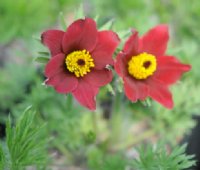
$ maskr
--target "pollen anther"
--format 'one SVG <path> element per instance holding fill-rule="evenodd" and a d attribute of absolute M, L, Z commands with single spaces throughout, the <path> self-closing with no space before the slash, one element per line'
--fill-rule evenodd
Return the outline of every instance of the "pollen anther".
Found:
<path fill-rule="evenodd" d="M 92 68 L 95 66 L 94 61 L 90 54 L 87 50 L 77 50 L 79 51 L 75 51 L 67 55 L 65 59 L 65 63 L 68 70 L 69 71 L 75 74 L 76 77 L 82 77 L 84 76 L 91 71 L 91 67 Z"/>
<path fill-rule="evenodd" d="M 144 52 L 136 56 L 132 56 L 128 63 L 128 70 L 129 74 L 135 78 L 136 79 L 145 79 L 154 74 L 155 70 L 156 72 L 157 64 L 156 57 L 154 55 L 150 54 Z"/>

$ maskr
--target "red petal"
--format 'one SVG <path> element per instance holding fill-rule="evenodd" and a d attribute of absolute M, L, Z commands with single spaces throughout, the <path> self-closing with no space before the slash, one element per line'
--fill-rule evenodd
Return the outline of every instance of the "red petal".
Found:
<path fill-rule="evenodd" d="M 93 50 L 96 44 L 97 40 L 97 30 L 95 21 L 89 18 L 85 18 L 87 19 L 80 19 L 74 22 L 68 27 L 66 32 L 64 35 L 62 43 L 63 50 L 66 54 L 73 51 L 85 49 L 89 51 Z"/>
<path fill-rule="evenodd" d="M 132 101 L 133 102 L 135 102 L 140 99 L 140 100 L 144 100 L 148 95 L 148 88 L 146 84 L 141 81 L 134 80 L 132 77 L 125 77 L 124 80 L 124 85 L 125 93 L 128 99 Z"/>
<path fill-rule="evenodd" d="M 127 65 L 125 58 L 125 54 L 121 52 L 117 55 L 116 59 L 114 67 L 115 67 L 115 70 L 119 76 L 123 77 L 127 75 L 128 75 L 128 70 L 127 72 L 126 63 Z"/>
<path fill-rule="evenodd" d="M 133 31 L 132 34 L 126 42 L 124 46 L 123 50 L 126 54 L 128 58 L 129 58 L 138 54 L 138 43 L 139 39 L 138 37 L 138 33 L 137 31 Z"/>
<path fill-rule="evenodd" d="M 65 94 L 72 91 L 77 87 L 78 83 L 78 81 L 76 77 L 69 73 L 67 73 L 61 72 L 57 74 L 52 77 L 48 78 L 45 83 L 48 85 L 49 85 L 53 86 L 58 93 L 62 93 Z"/>
<path fill-rule="evenodd" d="M 102 32 L 98 32 L 98 40 L 97 44 L 95 48 L 91 53 L 91 54 L 93 58 L 95 63 L 95 67 L 96 69 L 100 69 L 105 68 L 106 65 L 108 64 L 113 65 L 114 63 L 112 57 L 113 54 L 116 48 L 120 42 L 120 40 L 117 35 L 117 34 L 111 31 L 100 31 Z"/>
<path fill-rule="evenodd" d="M 48 77 L 47 81 L 46 79 L 45 82 L 46 85 L 55 86 L 60 83 L 60 81 L 64 79 L 66 75 L 64 74 L 63 70 L 57 73 L 53 76 L 52 77 Z"/>
<path fill-rule="evenodd" d="M 62 53 L 62 41 L 64 34 L 64 32 L 59 30 L 49 30 L 44 32 L 43 32 L 41 36 L 41 39 L 42 43 L 48 47 L 50 51 L 52 56 L 56 55 L 60 53 Z"/>
<path fill-rule="evenodd" d="M 169 109 L 172 109 L 173 107 L 173 102 L 172 95 L 169 90 L 165 85 L 160 83 L 160 82 L 153 79 L 149 79 L 148 83 L 149 89 L 149 96 L 153 98 L 155 100 L 161 104 L 165 107 Z"/>
<path fill-rule="evenodd" d="M 163 57 L 159 57 L 157 61 L 158 62 L 158 66 L 157 70 L 154 75 L 154 79 L 155 78 L 162 82 L 167 84 L 168 85 L 175 83 L 176 81 L 180 79 L 181 75 L 185 72 L 189 71 L 191 68 L 191 66 L 190 65 L 182 64 L 174 57 L 172 56 L 167 56 Z"/>
<path fill-rule="evenodd" d="M 166 50 L 169 37 L 168 29 L 167 25 L 158 25 L 145 34 L 142 38 L 140 38 L 139 42 L 139 46 L 140 52 L 146 52 L 152 54 L 156 56 L 162 56 L 164 55 Z"/>
<path fill-rule="evenodd" d="M 47 64 L 45 68 L 45 76 L 47 77 L 51 77 L 59 72 L 63 71 L 64 73 L 64 71 L 65 55 L 63 54 L 59 54 L 57 55 L 50 59 L 50 60 Z"/>
<path fill-rule="evenodd" d="M 88 83 L 82 79 L 80 79 L 79 82 L 78 87 L 73 92 L 74 97 L 75 97 L 80 104 L 86 107 L 91 110 L 95 110 L 96 108 L 96 103 L 95 99 L 96 95 L 98 92 L 98 88 L 96 88 L 92 86 Z"/>
<path fill-rule="evenodd" d="M 93 70 L 84 77 L 84 80 L 91 84 L 93 86 L 98 87 L 103 86 L 111 82 L 112 80 L 112 71 L 107 70 L 109 69 L 104 69 L 102 70 Z"/>

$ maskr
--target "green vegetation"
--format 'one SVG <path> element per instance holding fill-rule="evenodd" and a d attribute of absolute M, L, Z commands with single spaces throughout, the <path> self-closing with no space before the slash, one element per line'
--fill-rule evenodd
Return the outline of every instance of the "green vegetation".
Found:
<path fill-rule="evenodd" d="M 198 86 L 200 78 L 199 70 L 200 64 L 199 52 L 200 36 L 199 24 L 200 16 L 200 1 L 196 0 L 191 2 L 178 0 L 168 1 L 146 0 L 117 0 L 107 1 L 103 0 L 83 1 L 83 10 L 77 11 L 80 1 L 64 0 L 36 0 L 32 1 L 20 0 L 16 1 L 10 0 L 0 0 L 0 19 L 1 23 L 0 32 L 0 47 L 4 53 L 5 63 L 0 69 L 0 124 L 6 124 L 6 136 L 0 140 L 0 170 L 22 170 L 27 166 L 32 166 L 39 170 L 50 169 L 54 166 L 63 167 L 72 166 L 85 167 L 91 170 L 123 170 L 127 168 L 135 170 L 179 170 L 190 167 L 195 163 L 193 156 L 188 156 L 184 153 L 186 146 L 178 146 L 178 142 L 195 127 L 194 115 L 199 115 L 200 87 Z M 139 29 L 141 34 L 157 24 L 162 23 L 168 23 L 170 27 L 171 38 L 167 54 L 177 56 L 182 62 L 192 64 L 192 71 L 184 76 L 181 81 L 172 88 L 175 105 L 174 110 L 167 110 L 153 101 L 139 102 L 134 104 L 128 101 L 122 96 L 123 113 L 119 111 L 114 122 L 118 128 L 112 129 L 112 123 L 108 118 L 115 92 L 121 90 L 120 82 L 113 81 L 110 85 L 102 88 L 97 100 L 98 108 L 94 113 L 82 108 L 70 95 L 65 96 L 58 94 L 50 87 L 43 85 L 44 79 L 43 75 L 44 65 L 47 61 L 49 56 L 47 49 L 32 37 L 39 37 L 42 31 L 50 28 L 63 29 L 75 18 L 83 17 L 83 13 L 96 19 L 100 29 L 114 29 L 124 41 L 130 34 L 130 28 Z M 133 156 L 128 156 L 129 150 L 133 152 Z M 164 143 L 158 145 L 161 138 Z M 37 61 L 42 63 L 40 65 L 35 62 L 35 57 Z M 24 111 L 30 104 L 32 107 Z M 147 147 L 143 146 L 148 143 Z"/>
<path fill-rule="evenodd" d="M 133 159 L 129 158 L 125 155 L 118 153 L 120 154 L 107 155 L 103 154 L 100 150 L 94 149 L 90 152 L 89 156 L 89 160 L 88 164 L 91 169 L 100 170 L 112 170 L 110 169 L 122 170 L 127 168 L 135 170 L 158 170 L 156 169 L 163 170 L 180 170 L 188 168 L 195 164 L 195 161 L 192 160 L 194 156 L 188 156 L 184 154 L 186 146 L 186 145 L 181 146 L 179 147 L 175 147 L 171 153 L 167 153 L 167 149 L 161 144 L 157 145 L 159 146 L 150 146 L 152 145 L 143 146 L 137 150 L 138 152 L 137 159 Z M 136 153 L 136 150 L 132 150 L 132 151 Z"/>
<path fill-rule="evenodd" d="M 47 150 L 46 152 L 47 146 L 47 140 L 43 132 L 44 128 L 44 124 L 42 125 L 35 125 L 34 121 L 35 113 L 30 109 L 32 108 L 27 108 L 24 112 L 21 117 L 16 124 L 15 127 L 12 127 L 12 123 L 10 118 L 9 117 L 6 126 L 6 142 L 1 144 L 0 149 L 1 147 L 0 152 L 1 157 L 0 166 L 3 169 L 20 170 L 25 169 L 26 166 L 31 166 L 29 165 L 35 166 L 40 165 L 44 166 L 47 159 Z"/>

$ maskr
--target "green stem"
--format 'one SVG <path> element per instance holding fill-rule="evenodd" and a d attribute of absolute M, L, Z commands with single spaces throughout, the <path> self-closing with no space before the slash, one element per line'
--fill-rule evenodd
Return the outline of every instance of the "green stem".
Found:
<path fill-rule="evenodd" d="M 97 118 L 97 114 L 94 110 L 94 112 L 91 112 L 92 121 L 93 125 L 93 129 L 96 136 L 97 138 L 98 136 L 98 130 L 97 121 L 98 123 Z"/>
<path fill-rule="evenodd" d="M 120 92 L 116 92 L 116 95 L 114 97 L 114 101 L 113 108 L 114 114 L 119 114 L 120 112 L 121 98 L 121 93 Z"/>
<path fill-rule="evenodd" d="M 111 123 L 111 142 L 110 144 L 112 145 L 117 142 L 119 141 L 121 128 L 122 117 L 121 112 L 121 93 L 117 92 L 116 91 L 116 95 L 114 97 L 114 101 L 112 111 L 110 123 Z"/>

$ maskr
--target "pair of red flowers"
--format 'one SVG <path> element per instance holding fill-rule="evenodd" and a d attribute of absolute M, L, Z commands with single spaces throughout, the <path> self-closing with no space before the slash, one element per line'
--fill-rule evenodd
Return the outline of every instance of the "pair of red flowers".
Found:
<path fill-rule="evenodd" d="M 67 28 L 66 32 L 59 30 L 48 30 L 41 35 L 42 43 L 48 47 L 51 53 L 51 58 L 47 64 L 45 70 L 45 76 L 47 77 L 46 84 L 54 87 L 57 92 L 65 94 L 70 93 L 84 106 L 92 110 L 95 110 L 96 106 L 95 98 L 100 87 L 112 82 L 112 72 L 105 66 L 109 65 L 114 66 L 117 73 L 123 79 L 125 94 L 132 101 L 143 100 L 149 96 L 167 108 L 173 108 L 173 103 L 172 96 L 168 88 L 172 84 L 176 82 L 184 72 L 189 71 L 191 67 L 189 65 L 181 64 L 174 56 L 166 56 L 165 53 L 169 37 L 168 28 L 166 25 L 159 25 L 152 29 L 139 39 L 137 31 L 133 31 L 131 35 L 126 42 L 122 51 L 117 56 L 115 62 L 112 58 L 113 54 L 120 42 L 117 34 L 112 31 L 98 31 L 94 20 L 87 18 L 85 19 L 80 19 L 74 22 Z"/>

